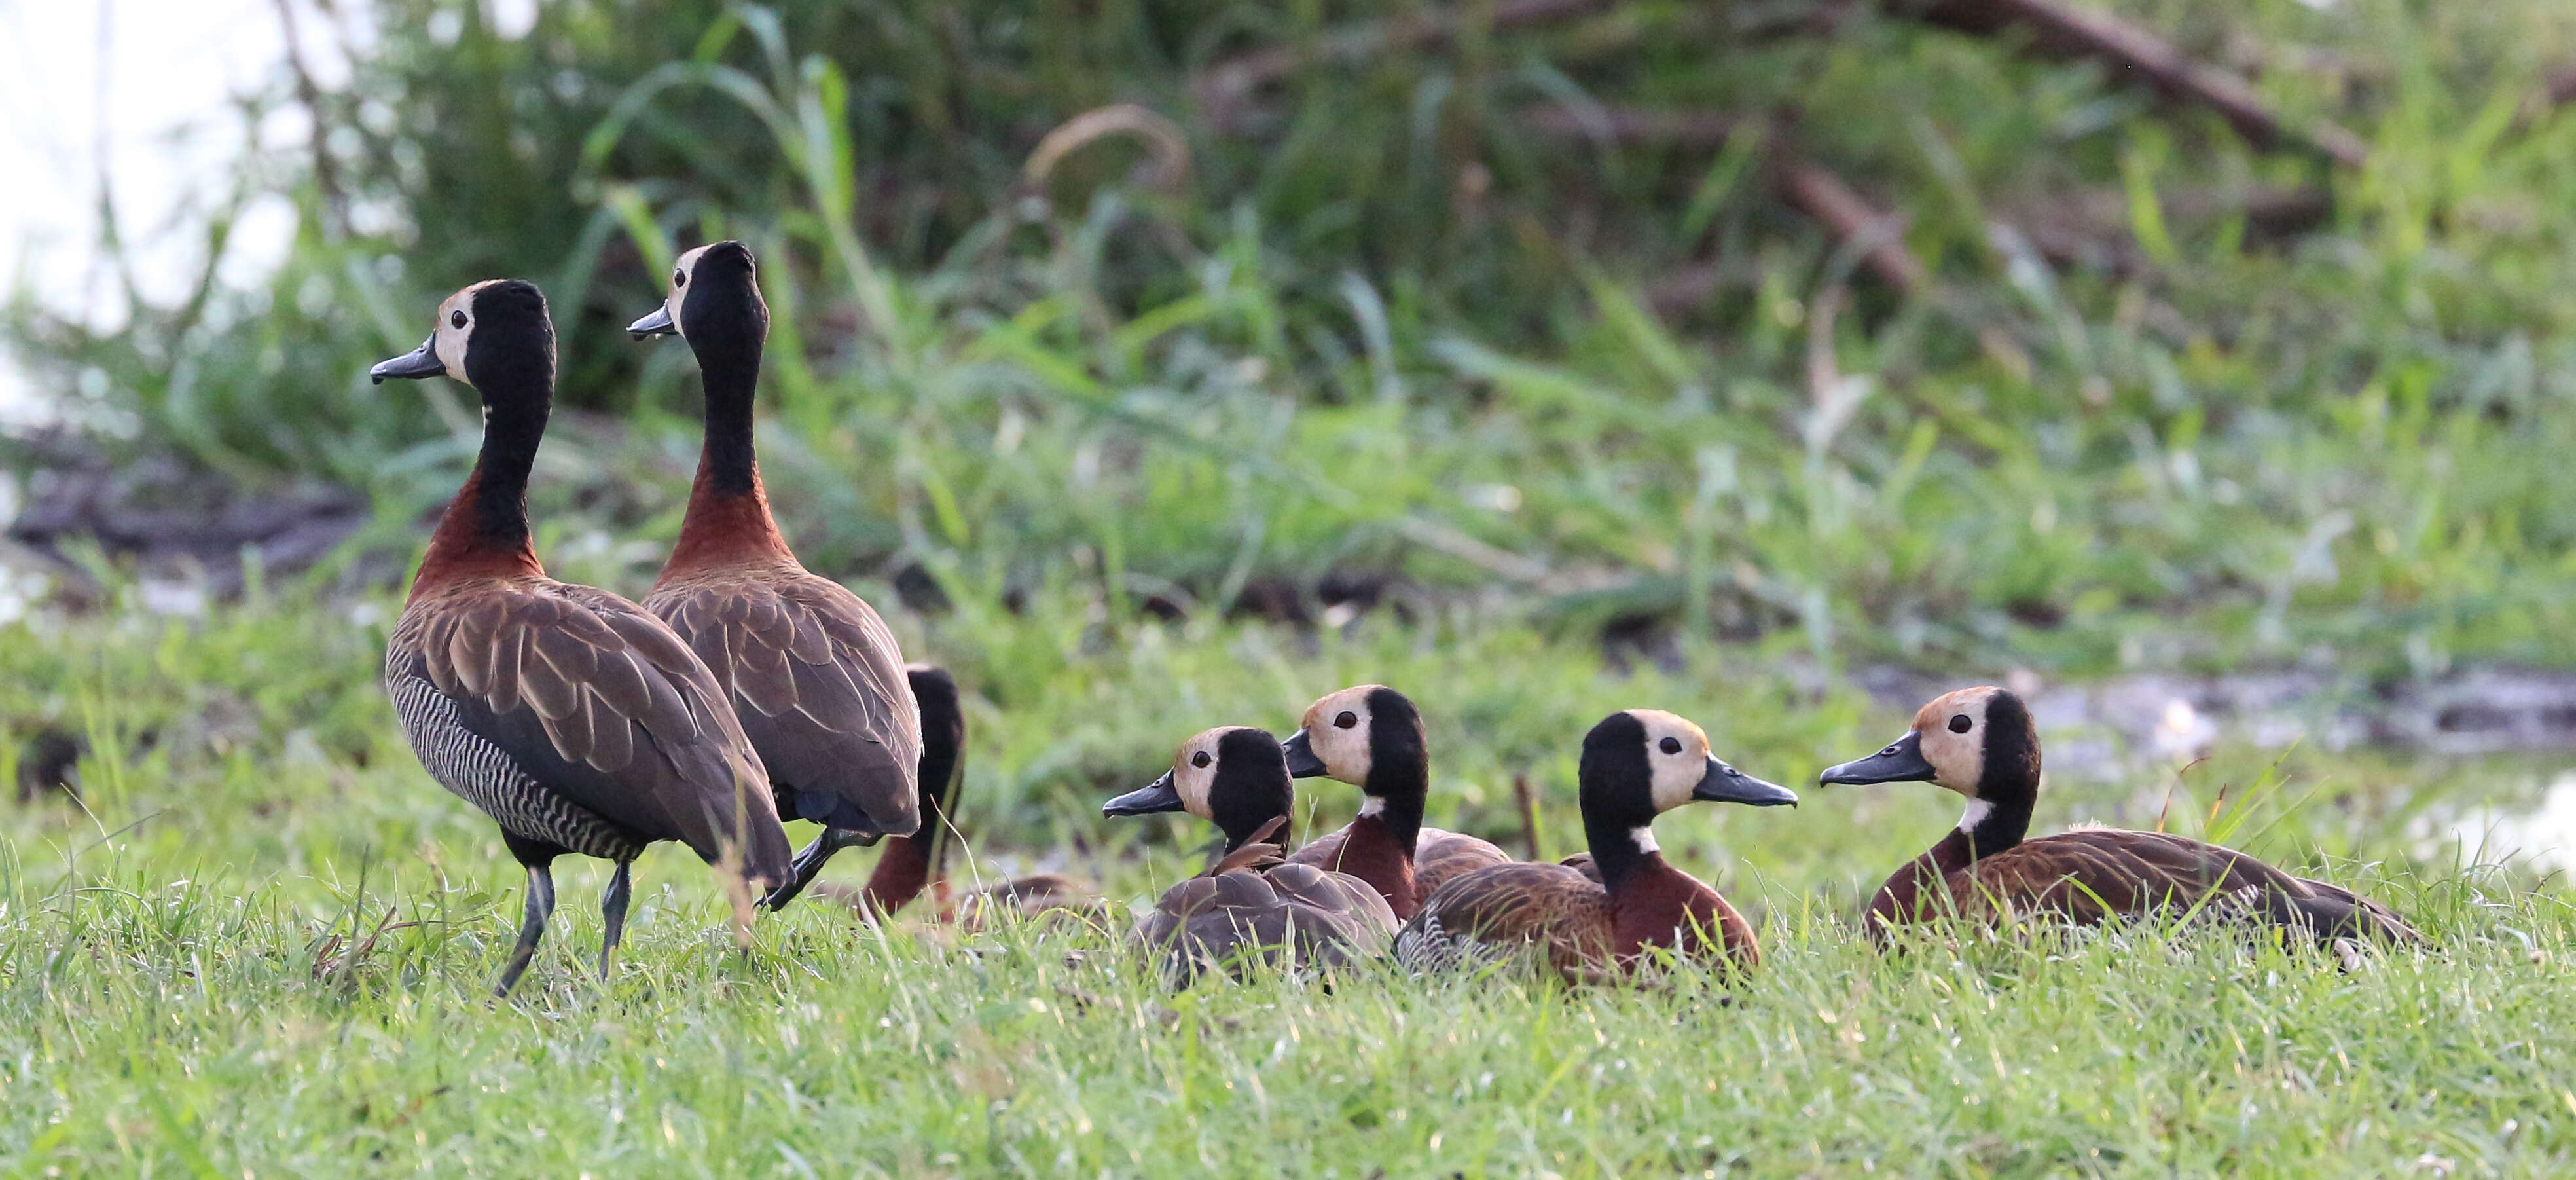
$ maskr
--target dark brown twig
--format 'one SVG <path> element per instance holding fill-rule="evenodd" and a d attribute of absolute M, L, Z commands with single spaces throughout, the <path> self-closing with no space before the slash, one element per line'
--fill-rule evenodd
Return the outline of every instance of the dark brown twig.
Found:
<path fill-rule="evenodd" d="M 347 202 L 328 143 L 330 125 L 324 108 L 322 93 L 304 59 L 297 24 L 292 9 L 292 0 L 274 0 L 280 25 L 286 62 L 294 79 L 298 102 L 307 109 L 315 183 L 324 203 L 324 233 L 336 239 L 347 227 Z"/>
<path fill-rule="evenodd" d="M 1513 777 L 1513 790 L 1520 815 L 1528 859 L 1533 862 L 1543 862 L 1545 858 L 1539 826 L 1538 808 L 1534 790 L 1526 772 L 1516 772 Z"/>
<path fill-rule="evenodd" d="M 2058 58 L 2088 58 L 2105 63 L 2115 73 L 2146 81 L 2171 100 L 2192 102 L 2212 108 L 2256 148 L 2303 147 L 2347 167 L 2361 167 L 2368 155 L 2368 144 L 2337 124 L 2320 118 L 2302 129 L 2293 128 L 2265 104 L 2248 83 L 2228 71 L 2194 60 L 2163 38 L 2105 14 L 2082 10 L 2058 0 L 1883 0 L 1890 10 L 1941 27 L 1988 37 L 2016 29 L 2026 32 L 2030 51 Z"/>

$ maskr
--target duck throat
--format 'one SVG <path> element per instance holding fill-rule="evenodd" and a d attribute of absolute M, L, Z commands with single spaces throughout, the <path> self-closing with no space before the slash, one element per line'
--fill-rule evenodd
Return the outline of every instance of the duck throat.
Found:
<path fill-rule="evenodd" d="M 759 473 L 755 451 L 753 397 L 761 355 L 757 343 L 747 348 L 710 344 L 699 348 L 706 398 L 703 451 L 681 530 L 665 574 L 762 558 L 794 560 L 774 522 Z"/>
<path fill-rule="evenodd" d="M 485 438 L 475 466 L 442 517 L 414 583 L 412 597 L 416 598 L 426 589 L 464 578 L 519 575 L 538 576 L 544 572 L 532 548 L 526 501 L 528 478 L 549 417 L 544 397 L 527 404 L 511 401 L 485 409 Z"/>
<path fill-rule="evenodd" d="M 1978 861 L 2007 851 L 2024 841 L 2035 803 L 2035 791 L 2001 785 L 1987 788 L 1969 801 L 1957 826 L 1929 850 L 1891 875 L 1873 900 L 1870 911 L 1877 923 L 1913 921 L 1945 913 L 1947 882 L 1951 875 L 1967 869 Z"/>
<path fill-rule="evenodd" d="M 1585 820 L 1587 847 L 1606 890 L 1615 898 L 1632 885 L 1669 870 L 1651 830 L 1651 816 L 1632 822 L 1587 816 Z"/>

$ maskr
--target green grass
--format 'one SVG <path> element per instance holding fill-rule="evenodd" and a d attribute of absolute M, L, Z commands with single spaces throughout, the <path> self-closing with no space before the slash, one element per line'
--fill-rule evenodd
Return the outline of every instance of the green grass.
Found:
<path fill-rule="evenodd" d="M 2548 1175 L 2576 1159 L 2576 1068 L 2565 1033 L 2576 911 L 2518 871 L 2460 865 L 2418 829 L 2432 808 L 2527 793 L 2524 768 L 2230 748 L 2171 792 L 2151 768 L 2109 783 L 2063 782 L 2043 798 L 2043 826 L 2090 818 L 2209 832 L 2372 891 L 2416 917 L 2442 948 L 2347 976 L 2316 953 L 2152 927 L 2072 945 L 1965 940 L 1891 956 L 1869 949 L 1848 917 L 1863 889 L 1953 821 L 1948 796 L 1926 787 L 1810 791 L 1799 810 L 1685 808 L 1657 827 L 1668 852 L 1758 915 L 1770 961 L 1738 988 L 1685 974 L 1661 992 L 1566 991 L 1519 975 L 1431 984 L 1374 971 L 1326 988 L 1273 978 L 1169 994 L 1109 935 L 1015 927 L 964 939 L 904 922 L 883 933 L 810 903 L 758 923 L 749 955 L 736 951 L 711 873 L 671 847 L 648 856 L 619 977 L 604 989 L 588 976 L 604 865 L 566 862 L 558 923 L 521 994 L 496 1008 L 483 991 L 514 929 L 519 879 L 486 820 L 427 780 L 402 745 L 374 679 L 387 601 L 325 610 L 285 587 L 194 621 L 49 622 L 0 632 L 0 706 L 23 723 L 48 715 L 92 738 L 86 812 L 54 801 L 7 812 L 0 917 L 0 1161 L 24 1174 L 1291 1175 L 1831 1175 L 2390 1174 L 2449 1159 L 2459 1175 Z M 1132 905 L 1192 869 L 1205 833 L 1183 822 L 1102 821 L 1095 801 L 1154 775 L 1181 736 L 1229 720 L 1284 728 L 1309 697 L 1347 681 L 1380 676 L 1415 692 L 1433 725 L 1437 817 L 1511 840 L 1508 775 L 1528 772 L 1545 798 L 1549 853 L 1572 850 L 1571 755 L 1582 728 L 1612 707 L 1654 703 L 1699 719 L 1745 768 L 1789 782 L 1877 743 L 1902 722 L 1843 692 L 1816 699 L 1749 651 L 1699 649 L 1685 672 L 1605 670 L 1596 649 L 1466 619 L 1313 638 L 1257 626 L 1140 624 L 1111 640 L 1059 622 L 1044 598 L 1019 617 L 894 616 L 909 642 L 962 668 L 973 702 L 964 823 L 985 871 L 1058 862 Z M 1356 792 L 1329 784 L 1302 793 L 1313 829 L 1345 820 Z"/>

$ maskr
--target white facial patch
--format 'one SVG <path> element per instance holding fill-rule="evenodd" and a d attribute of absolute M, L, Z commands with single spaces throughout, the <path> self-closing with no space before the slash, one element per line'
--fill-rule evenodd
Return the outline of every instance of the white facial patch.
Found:
<path fill-rule="evenodd" d="M 1359 817 L 1369 817 L 1376 816 L 1384 812 L 1386 808 L 1386 801 L 1383 797 L 1372 795 L 1364 795 L 1361 805 L 1357 813 Z"/>
<path fill-rule="evenodd" d="M 681 309 L 688 283 L 694 279 L 694 270 L 709 246 L 703 245 L 683 253 L 676 261 L 664 307 L 676 331 L 685 339 Z"/>
<path fill-rule="evenodd" d="M 1641 853 L 1658 853 L 1660 849 L 1650 827 L 1640 826 L 1629 830 L 1629 838 Z"/>
<path fill-rule="evenodd" d="M 1640 709 L 1629 711 L 1646 728 L 1646 755 L 1650 773 L 1650 795 L 1657 812 L 1667 811 L 1691 802 L 1693 793 L 1708 771 L 1709 745 L 1704 732 L 1695 724 L 1670 712 Z"/>
<path fill-rule="evenodd" d="M 1172 770 L 1174 786 L 1186 811 L 1195 817 L 1213 821 L 1210 795 L 1218 764 L 1217 748 L 1222 738 L 1236 727 L 1221 727 L 1202 732 L 1185 742 L 1177 752 Z"/>
<path fill-rule="evenodd" d="M 1996 689 L 1974 688 L 1948 693 L 1926 705 L 1917 717 L 1914 729 L 1919 736 L 1920 751 L 1935 772 L 1934 783 L 1958 793 L 1973 795 L 1982 777 L 1987 706 Z"/>
<path fill-rule="evenodd" d="M 1995 805 L 1991 800 L 1981 799 L 1972 799 L 1967 803 L 1957 827 L 1962 832 L 1972 831 L 1984 822 L 1994 811 Z"/>
<path fill-rule="evenodd" d="M 1370 745 L 1371 721 L 1367 698 L 1381 686 L 1359 685 L 1336 691 L 1316 701 L 1307 711 L 1302 724 L 1311 752 L 1323 763 L 1328 777 L 1353 785 L 1364 785 L 1374 763 Z M 1341 723 L 1346 715 L 1351 720 L 1347 727 Z"/>

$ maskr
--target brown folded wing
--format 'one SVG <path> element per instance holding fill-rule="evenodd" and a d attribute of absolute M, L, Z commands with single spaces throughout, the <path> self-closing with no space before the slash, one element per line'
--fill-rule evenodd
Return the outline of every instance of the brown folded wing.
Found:
<path fill-rule="evenodd" d="M 1418 835 L 1414 860 L 1416 887 L 1426 897 L 1452 880 L 1483 869 L 1513 863 L 1511 857 L 1496 845 L 1474 836 L 1423 826 Z"/>
<path fill-rule="evenodd" d="M 1990 918 L 1999 906 L 2016 915 L 2046 915 L 2088 925 L 2115 917 L 2196 909 L 2212 919 L 2293 925 L 2323 937 L 2376 936 L 2411 942 L 2421 937 L 2391 911 L 2340 888 L 2293 877 L 2253 857 L 2237 851 L 2166 833 L 2089 829 L 2025 842 L 1950 875 L 1949 888 L 1963 917 Z"/>
<path fill-rule="evenodd" d="M 1190 878 L 1167 892 L 1136 933 L 1145 944 L 1165 949 L 1167 974 L 1183 985 L 1204 969 L 1219 968 L 1240 972 L 1250 963 L 1278 964 L 1284 959 L 1302 967 L 1330 967 L 1357 962 L 1381 954 L 1396 923 L 1390 908 L 1375 890 L 1347 875 L 1271 860 L 1262 868 L 1234 868 Z"/>
<path fill-rule="evenodd" d="M 512 800 L 482 798 L 496 790 L 540 791 L 646 840 L 677 839 L 713 862 L 729 843 L 741 847 L 749 876 L 775 880 L 785 873 L 790 850 L 765 790 L 766 773 L 707 669 L 668 627 L 632 603 L 603 591 L 540 579 L 479 583 L 413 603 L 401 617 L 388 650 L 388 682 L 417 748 L 443 782 L 513 828 Z M 548 832 L 514 830 L 515 835 L 574 846 Z M 491 767 L 487 747 L 509 764 Z"/>
<path fill-rule="evenodd" d="M 1597 980 L 1610 967 L 1616 923 L 1607 891 L 1577 870 L 1560 864 L 1512 863 L 1480 870 L 1452 880 L 1433 893 L 1396 938 L 1397 960 L 1410 971 L 1436 971 L 1493 962 L 1534 946 L 1552 968 L 1570 980 Z"/>
<path fill-rule="evenodd" d="M 865 816 L 886 832 L 907 833 L 919 825 L 916 776 L 921 747 L 920 717 L 895 637 L 877 612 L 843 586 L 797 569 L 783 573 L 694 579 L 654 589 L 645 604 L 683 637 L 726 688 L 782 799 L 801 817 L 852 828 Z"/>

